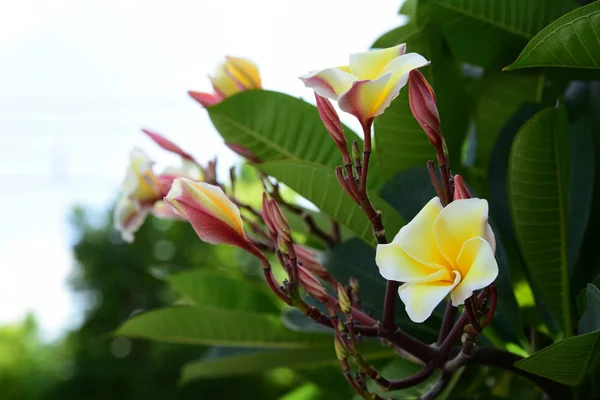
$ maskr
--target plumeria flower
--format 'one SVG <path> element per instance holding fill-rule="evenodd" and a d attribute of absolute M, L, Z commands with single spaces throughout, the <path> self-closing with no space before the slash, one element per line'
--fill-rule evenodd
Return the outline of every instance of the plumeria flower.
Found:
<path fill-rule="evenodd" d="M 391 48 L 370 51 L 362 53 L 351 54 L 349 58 L 349 65 L 313 71 L 306 75 L 300 77 L 304 84 L 315 91 L 318 95 L 337 101 L 340 108 L 344 111 L 356 116 L 363 125 L 367 124 L 369 120 L 383 113 L 384 111 L 398 95 L 401 89 L 406 85 L 410 71 L 428 65 L 429 61 L 419 54 L 415 53 L 405 54 L 406 48 L 405 43 Z"/>
<path fill-rule="evenodd" d="M 166 202 L 170 204 L 176 212 L 189 221 L 199 237 L 205 242 L 213 244 L 228 244 L 242 248 L 262 259 L 265 258 L 247 237 L 244 231 L 240 210 L 227 196 L 220 187 L 203 182 L 195 182 L 186 178 L 176 178 L 173 183 L 171 189 L 165 198 Z"/>
<path fill-rule="evenodd" d="M 490 285 L 498 276 L 498 266 L 494 256 L 495 250 L 495 240 L 493 232 L 488 223 L 488 204 L 486 200 L 476 198 L 455 200 L 444 208 L 436 196 L 417 214 L 413 220 L 402 228 L 391 243 L 377 246 L 376 260 L 380 273 L 385 279 L 405 282 L 399 289 L 399 295 L 411 320 L 419 323 L 425 321 L 432 313 L 435 307 L 449 294 L 453 305 L 459 306 L 476 291 Z"/>
<path fill-rule="evenodd" d="M 189 95 L 205 107 L 209 107 L 217 104 L 226 98 L 242 91 L 253 89 L 261 89 L 262 85 L 259 70 L 255 63 L 247 59 L 237 57 L 227 56 L 226 61 L 219 66 L 215 74 L 209 77 L 215 93 L 207 93 L 203 92 L 189 91 Z"/>

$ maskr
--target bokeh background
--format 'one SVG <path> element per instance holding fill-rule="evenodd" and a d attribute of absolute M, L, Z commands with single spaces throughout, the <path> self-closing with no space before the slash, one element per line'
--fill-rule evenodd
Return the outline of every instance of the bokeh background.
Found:
<path fill-rule="evenodd" d="M 133 245 L 124 244 L 113 230 L 110 213 L 126 168 L 130 148 L 140 146 L 163 167 L 175 160 L 139 132 L 142 127 L 164 134 L 203 161 L 218 155 L 221 176 L 239 160 L 222 143 L 205 113 L 185 92 L 210 89 L 207 77 L 226 54 L 250 58 L 260 66 L 264 87 L 313 100 L 296 76 L 313 69 L 345 63 L 349 53 L 368 49 L 374 38 L 403 22 L 397 1 L 370 2 L 341 0 L 291 2 L 274 0 L 176 1 L 135 1 L 24 0 L 0 2 L 0 325 L 0 399 L 160 399 L 215 398 L 211 393 L 220 393 L 221 398 L 237 398 L 252 392 L 255 399 L 276 399 L 294 387 L 294 373 L 286 371 L 228 380 L 204 381 L 183 386 L 177 384 L 180 365 L 203 354 L 206 349 L 164 345 L 111 337 L 109 333 L 134 312 L 166 304 L 173 300 L 161 277 L 165 269 L 173 270 L 209 257 L 224 265 L 233 265 L 233 255 L 201 244 L 185 224 L 148 219 Z M 315 389 L 307 385 L 295 392 L 296 398 L 316 398 Z"/>

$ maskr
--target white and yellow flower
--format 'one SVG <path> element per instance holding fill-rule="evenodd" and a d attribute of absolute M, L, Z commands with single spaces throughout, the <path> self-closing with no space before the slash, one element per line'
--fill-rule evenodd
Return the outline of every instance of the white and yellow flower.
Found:
<path fill-rule="evenodd" d="M 476 198 L 456 200 L 444 208 L 436 196 L 417 214 L 413 220 L 402 228 L 391 243 L 377 246 L 376 262 L 383 278 L 405 283 L 399 287 L 399 295 L 405 306 L 408 316 L 415 322 L 423 322 L 431 315 L 435 307 L 449 294 L 453 305 L 460 306 L 475 291 L 490 285 L 498 276 L 498 266 L 494 256 L 495 250 L 495 238 L 488 221 L 488 204 L 486 200 Z"/>
<path fill-rule="evenodd" d="M 405 54 L 406 48 L 405 43 L 394 47 L 353 54 L 349 58 L 349 65 L 313 71 L 306 75 L 300 77 L 306 86 L 313 89 L 318 95 L 337 101 L 341 109 L 357 117 L 363 125 L 373 118 L 381 114 L 398 95 L 401 89 L 406 85 L 410 71 L 428 65 L 429 61 L 417 53 L 411 53 Z"/>

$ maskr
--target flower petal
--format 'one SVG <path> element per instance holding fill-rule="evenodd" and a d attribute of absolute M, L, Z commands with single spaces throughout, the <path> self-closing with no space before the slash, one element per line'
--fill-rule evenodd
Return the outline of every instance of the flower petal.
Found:
<path fill-rule="evenodd" d="M 218 68 L 215 74 L 209 77 L 215 91 L 219 96 L 225 98 L 242 91 L 248 89 L 240 81 L 236 79 L 234 75 L 225 68 L 225 64 L 218 67 Z"/>
<path fill-rule="evenodd" d="M 373 50 L 359 53 L 351 54 L 349 58 L 351 73 L 361 80 L 373 80 L 380 76 L 381 71 L 395 58 L 405 53 L 406 49 L 406 44 L 401 44 L 394 47 L 383 49 Z"/>
<path fill-rule="evenodd" d="M 124 194 L 137 200 L 143 203 L 152 202 L 160 197 L 160 185 L 158 179 L 152 169 L 153 163 L 143 150 L 137 148 L 133 148 L 130 154 L 130 164 L 127 170 L 126 176 L 122 186 Z"/>
<path fill-rule="evenodd" d="M 437 269 L 442 267 L 447 264 L 446 260 L 439 250 L 433 234 L 433 228 L 436 220 L 443 208 L 439 198 L 434 196 L 410 222 L 402 227 L 392 242 L 400 245 L 409 256 L 415 260 L 431 268 Z"/>
<path fill-rule="evenodd" d="M 141 207 L 137 201 L 131 199 L 127 196 L 123 196 L 118 201 L 114 210 L 113 223 L 115 229 L 121 233 L 122 238 L 125 242 L 132 243 L 134 240 L 134 235 L 144 222 L 147 214 L 147 211 Z"/>
<path fill-rule="evenodd" d="M 261 89 L 261 77 L 257 65 L 251 61 L 247 59 L 231 56 L 227 56 L 225 66 L 226 70 L 231 74 L 247 88 L 252 89 Z"/>
<path fill-rule="evenodd" d="M 453 201 L 442 210 L 435 223 L 433 229 L 435 240 L 440 250 L 452 266 L 457 266 L 457 259 L 464 243 L 468 240 L 477 237 L 483 237 L 485 233 L 488 219 L 488 202 L 483 199 L 473 198 Z"/>
<path fill-rule="evenodd" d="M 488 223 L 486 227 L 485 235 L 484 236 L 485 240 L 489 243 L 495 255 L 496 248 L 496 244 L 495 235 L 489 223 Z"/>
<path fill-rule="evenodd" d="M 435 308 L 452 290 L 459 283 L 461 278 L 460 274 L 455 271 L 454 281 L 439 281 L 423 283 L 407 283 L 401 286 L 398 290 L 399 296 L 405 305 L 405 309 L 410 319 L 414 322 L 419 323 L 423 322 L 430 317 Z"/>
<path fill-rule="evenodd" d="M 223 97 L 218 94 L 214 94 L 202 92 L 192 91 L 188 91 L 188 93 L 192 98 L 198 102 L 204 107 L 210 107 L 215 105 L 219 103 L 223 100 Z"/>
<path fill-rule="evenodd" d="M 377 115 L 376 113 L 379 109 L 383 102 L 388 96 L 387 89 L 389 80 L 391 79 L 391 73 L 382 76 L 375 80 L 363 80 L 354 82 L 349 90 L 339 96 L 338 103 L 339 107 L 344 111 L 349 113 L 355 116 L 363 123 Z"/>
<path fill-rule="evenodd" d="M 354 75 L 350 74 L 345 67 L 340 67 L 338 68 L 329 68 L 317 71 L 313 71 L 306 75 L 298 77 L 307 86 L 305 87 L 311 88 L 320 96 L 336 100 L 343 93 L 349 90 L 357 79 Z"/>
<path fill-rule="evenodd" d="M 426 282 L 438 280 L 450 279 L 448 270 L 442 267 L 438 268 L 433 268 L 427 265 L 420 263 L 409 256 L 399 244 L 395 243 L 378 245 L 376 252 L 376 263 L 379 268 L 379 272 L 385 279 L 403 282 Z"/>
<path fill-rule="evenodd" d="M 483 288 L 491 284 L 496 278 L 498 274 L 498 265 L 494 256 L 493 250 L 489 243 L 483 238 L 476 237 L 465 242 L 458 257 L 458 266 L 463 275 L 463 279 L 457 287 L 451 292 L 452 305 L 457 306 L 463 304 L 466 299 L 475 291 Z"/>

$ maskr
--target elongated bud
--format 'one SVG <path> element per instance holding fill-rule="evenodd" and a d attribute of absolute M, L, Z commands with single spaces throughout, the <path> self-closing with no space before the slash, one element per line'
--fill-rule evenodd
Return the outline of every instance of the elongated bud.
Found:
<path fill-rule="evenodd" d="M 257 164 L 261 162 L 260 160 L 255 154 L 245 147 L 238 144 L 230 143 L 225 142 L 227 143 L 224 144 L 231 150 L 242 157 L 253 163 Z"/>
<path fill-rule="evenodd" d="M 271 217 L 278 235 L 283 237 L 285 241 L 290 242 L 292 241 L 290 228 L 280 208 L 278 203 L 274 199 L 270 199 L 269 203 L 270 205 Z"/>
<path fill-rule="evenodd" d="M 318 279 L 312 273 L 302 266 L 298 266 L 298 277 L 302 286 L 310 295 L 314 297 L 322 303 L 325 303 L 329 301 L 329 297 L 326 291 Z"/>
<path fill-rule="evenodd" d="M 338 335 L 334 336 L 334 346 L 336 354 L 337 357 L 339 361 L 343 361 L 347 359 L 348 355 L 348 353 L 346 349 L 341 341 L 337 336 Z"/>
<path fill-rule="evenodd" d="M 176 154 L 187 160 L 194 161 L 194 158 L 190 154 L 186 152 L 177 145 L 168 139 L 161 135 L 157 133 L 150 131 L 146 129 L 141 130 L 147 135 L 158 145 L 162 148 L 168 151 Z"/>
<path fill-rule="evenodd" d="M 351 302 L 345 289 L 342 284 L 338 282 L 337 293 L 338 291 L 338 301 L 341 309 L 343 313 L 348 313 L 350 312 L 352 307 Z"/>
<path fill-rule="evenodd" d="M 337 329 L 339 332 L 343 332 L 345 331 L 345 327 L 343 322 L 340 320 L 338 320 Z"/>
<path fill-rule="evenodd" d="M 227 244 L 239 247 L 257 256 L 261 261 L 266 259 L 246 236 L 244 230 L 239 208 L 226 196 L 222 189 L 217 186 L 202 182 L 195 182 L 186 178 L 179 178 L 174 180 L 171 189 L 165 199 L 181 215 L 188 220 L 200 238 L 207 243 L 216 244 Z"/>
<path fill-rule="evenodd" d="M 409 103 L 411 111 L 415 118 L 419 123 L 425 132 L 431 144 L 438 149 L 443 149 L 445 146 L 443 136 L 440 127 L 440 120 L 434 91 L 425 78 L 422 73 L 417 70 L 412 70 L 409 75 Z"/>
<path fill-rule="evenodd" d="M 357 141 L 354 141 L 352 147 L 352 156 L 355 162 L 356 163 L 360 163 L 362 156 L 361 152 L 360 147 Z"/>
<path fill-rule="evenodd" d="M 306 269 L 318 276 L 325 279 L 329 278 L 329 274 L 327 271 L 318 261 L 315 253 L 307 248 L 299 245 L 294 244 L 294 248 L 295 252 L 298 259 Z"/>
<path fill-rule="evenodd" d="M 358 294 L 360 290 L 360 286 L 358 280 L 354 277 L 350 277 L 349 280 L 349 286 L 351 287 L 352 291 Z"/>
<path fill-rule="evenodd" d="M 339 117 L 335 109 L 329 101 L 315 93 L 316 102 L 319 115 L 329 134 L 340 149 L 347 152 L 347 143 L 343 132 L 343 128 Z"/>
<path fill-rule="evenodd" d="M 283 254 L 288 255 L 289 253 L 288 248 L 286 242 L 283 238 L 282 236 L 278 236 L 277 239 L 277 246 L 278 248 Z"/>
<path fill-rule="evenodd" d="M 454 178 L 454 200 L 467 199 L 473 198 L 466 184 L 463 179 L 460 175 L 455 175 Z"/>
<path fill-rule="evenodd" d="M 215 93 L 215 94 L 193 91 L 188 91 L 188 94 L 205 108 L 214 106 L 219 103 L 223 100 L 223 96 Z"/>
<path fill-rule="evenodd" d="M 263 192 L 262 211 L 262 216 L 265 223 L 269 231 L 271 238 L 278 234 L 277 233 L 271 214 L 270 207 L 269 199 L 267 193 Z"/>

